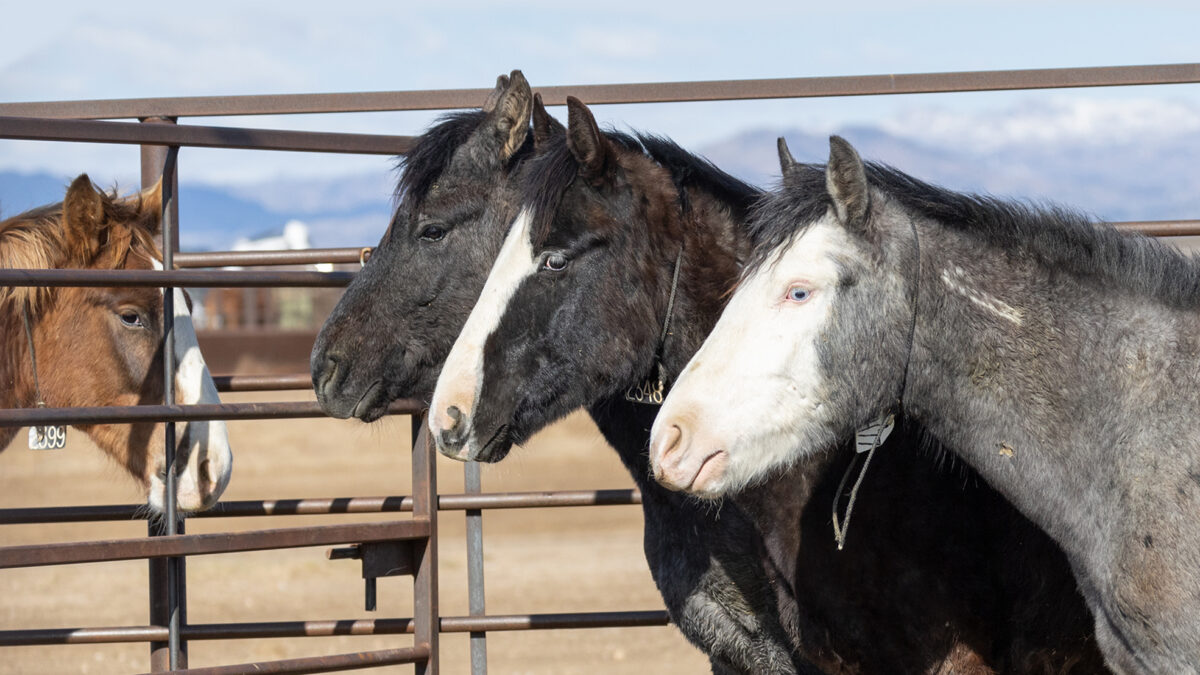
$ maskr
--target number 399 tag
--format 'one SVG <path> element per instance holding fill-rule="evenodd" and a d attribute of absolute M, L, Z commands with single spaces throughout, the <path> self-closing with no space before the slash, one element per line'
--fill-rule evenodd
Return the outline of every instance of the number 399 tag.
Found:
<path fill-rule="evenodd" d="M 65 447 L 66 439 L 66 426 L 58 425 L 60 426 L 43 426 L 33 427 L 29 428 L 28 445 L 29 449 L 34 450 L 39 450 L 60 449 Z"/>

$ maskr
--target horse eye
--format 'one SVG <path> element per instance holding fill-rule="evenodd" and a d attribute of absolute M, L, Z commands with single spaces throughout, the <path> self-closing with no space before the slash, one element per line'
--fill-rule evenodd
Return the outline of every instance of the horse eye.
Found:
<path fill-rule="evenodd" d="M 794 286 L 788 289 L 787 299 L 797 303 L 804 303 L 811 297 L 812 293 L 809 289 L 799 286 Z"/>
<path fill-rule="evenodd" d="M 568 260 L 564 255 L 557 253 L 549 255 L 546 259 L 544 265 L 545 268 L 552 271 L 562 271 L 567 265 Z"/>
<path fill-rule="evenodd" d="M 138 313 L 131 311 L 124 311 L 120 313 L 120 319 L 125 326 L 130 327 L 142 327 L 143 325 L 140 315 Z"/>
<path fill-rule="evenodd" d="M 438 241 L 444 238 L 446 231 L 444 228 L 437 225 L 429 225 L 422 230 L 419 236 L 422 240 L 431 241 Z"/>

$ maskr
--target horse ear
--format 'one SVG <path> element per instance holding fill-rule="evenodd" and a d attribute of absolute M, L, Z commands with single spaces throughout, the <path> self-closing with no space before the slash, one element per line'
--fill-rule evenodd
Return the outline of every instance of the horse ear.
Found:
<path fill-rule="evenodd" d="M 798 164 L 791 153 L 785 138 L 781 136 L 777 140 L 777 148 L 781 169 L 781 174 L 785 177 L 795 170 Z"/>
<path fill-rule="evenodd" d="M 614 152 L 610 144 L 600 131 L 592 113 L 583 103 L 574 97 L 568 96 L 567 100 L 568 110 L 568 148 L 580 165 L 581 172 L 585 177 L 595 178 L 603 174 Z"/>
<path fill-rule="evenodd" d="M 501 80 L 507 79 L 507 86 L 498 96 L 492 109 L 488 111 L 490 124 L 495 136 L 500 142 L 498 158 L 503 161 L 512 157 L 524 142 L 529 132 L 529 123 L 532 110 L 533 95 L 530 87 L 520 70 L 514 70 L 508 78 L 500 77 L 496 89 L 500 90 Z"/>
<path fill-rule="evenodd" d="M 533 135 L 535 148 L 542 147 L 552 137 L 565 132 L 565 127 L 556 119 L 549 114 L 545 107 L 540 94 L 535 94 L 533 106 L 532 119 Z"/>
<path fill-rule="evenodd" d="M 139 203 L 139 210 L 145 222 L 151 225 L 151 234 L 156 235 L 161 234 L 162 224 L 162 177 L 152 186 L 145 189 L 138 195 Z"/>
<path fill-rule="evenodd" d="M 63 226 L 67 241 L 67 254 L 72 262 L 83 264 L 91 261 L 100 249 L 101 235 L 106 228 L 103 197 L 94 187 L 88 175 L 85 173 L 80 175 L 70 184 L 63 202 Z"/>
<path fill-rule="evenodd" d="M 496 84 L 494 88 L 489 94 L 482 107 L 483 112 L 492 112 L 495 108 L 501 96 L 508 89 L 510 81 L 509 76 L 501 74 L 497 78 Z"/>
<path fill-rule="evenodd" d="M 870 196 L 863 163 L 858 153 L 845 139 L 835 135 L 830 137 L 830 155 L 826 171 L 827 190 L 832 198 L 837 216 L 843 225 L 849 228 L 860 229 L 866 224 L 869 207 Z"/>

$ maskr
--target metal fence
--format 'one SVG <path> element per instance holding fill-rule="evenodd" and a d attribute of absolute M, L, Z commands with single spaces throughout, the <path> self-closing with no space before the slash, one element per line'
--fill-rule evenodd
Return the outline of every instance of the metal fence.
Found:
<path fill-rule="evenodd" d="M 412 454 L 412 495 L 225 502 L 195 518 L 348 513 L 412 513 L 408 518 L 385 521 L 189 535 L 174 512 L 175 484 L 168 481 L 167 516 L 161 528 L 151 523 L 148 538 L 0 547 L 0 569 L 146 558 L 150 565 L 150 618 L 148 626 L 0 630 L 0 645 L 57 645 L 120 642 L 149 642 L 151 672 L 187 669 L 187 641 L 333 635 L 414 634 L 412 647 L 188 670 L 197 673 L 325 672 L 401 663 L 414 663 L 418 673 L 437 674 L 439 633 L 470 632 L 472 672 L 486 673 L 485 635 L 488 631 L 662 625 L 668 621 L 665 611 L 642 611 L 507 615 L 486 615 L 483 599 L 482 510 L 489 509 L 635 504 L 641 499 L 634 490 L 481 494 L 478 465 L 465 464 L 466 494 L 438 494 L 432 445 L 426 440 L 419 401 L 394 402 L 389 413 L 414 416 L 413 437 L 399 444 Z M 260 266 L 360 262 L 364 249 L 196 253 L 177 252 L 177 151 L 185 147 L 402 155 L 411 145 L 411 137 L 179 125 L 180 117 L 446 109 L 476 107 L 490 89 L 273 96 L 200 97 L 0 104 L 0 138 L 141 145 L 143 185 L 163 180 L 164 271 L 0 270 L 0 286 L 337 287 L 349 283 L 352 272 L 190 269 L 231 265 Z M 373 605 L 375 579 L 396 574 L 413 576 L 414 604 L 412 618 L 196 624 L 186 622 L 186 556 L 326 545 L 351 545 L 331 552 L 331 556 L 361 559 L 368 607 Z M 539 89 L 548 105 L 562 104 L 569 93 L 591 104 L 703 101 L 1200 83 L 1200 63 L 1148 66 L 549 87 Z M 324 416 L 312 402 L 244 403 L 182 406 L 173 404 L 174 363 L 167 353 L 164 376 L 167 387 L 163 404 L 131 407 L 0 410 L 0 426 L 166 421 L 168 466 L 172 463 L 174 423 L 191 420 L 251 420 Z M 438 511 L 463 510 L 467 515 L 469 616 L 440 616 L 437 589 Z M 135 505 L 0 509 L 0 525 L 131 519 L 141 513 Z M 216 377 L 221 392 L 309 389 L 309 375 L 245 376 L 235 374 Z M 1122 227 L 1161 236 L 1200 235 L 1200 220 L 1118 223 Z M 166 348 L 171 348 L 172 309 L 165 309 Z M 96 121 L 135 118 L 138 122 Z"/>

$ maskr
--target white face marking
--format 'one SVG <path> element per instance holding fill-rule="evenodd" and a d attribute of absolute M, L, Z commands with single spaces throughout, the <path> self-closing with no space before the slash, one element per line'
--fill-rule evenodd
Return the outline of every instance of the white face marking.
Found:
<path fill-rule="evenodd" d="M 817 343 L 828 320 L 840 276 L 836 259 L 853 255 L 854 246 L 832 215 L 828 215 L 743 281 L 732 297 L 714 329 L 673 386 L 653 426 L 650 454 L 656 477 L 667 486 L 713 497 L 738 489 L 767 474 L 789 465 L 806 452 L 821 449 L 798 447 L 799 442 L 822 424 L 822 403 L 830 386 L 819 367 Z M 807 290 L 808 294 L 788 292 L 793 288 Z"/>
<path fill-rule="evenodd" d="M 1023 324 L 1023 313 L 1019 310 L 993 296 L 968 285 L 969 281 L 967 274 L 961 267 L 956 266 L 952 269 L 944 269 L 941 274 L 941 281 L 952 291 L 966 298 L 975 305 L 996 316 L 1019 326 Z"/>
<path fill-rule="evenodd" d="M 176 439 L 187 439 L 187 446 L 177 448 L 177 464 L 186 458 L 186 467 L 178 474 L 177 491 L 177 504 L 179 508 L 190 511 L 206 509 L 214 504 L 228 484 L 232 470 L 232 455 L 225 424 L 222 420 L 176 424 Z M 200 351 L 194 327 L 183 290 L 176 287 L 174 293 L 175 403 L 186 405 L 220 403 L 217 390 Z M 165 486 L 159 476 L 153 475 L 148 500 L 152 508 L 162 512 L 165 500 Z M 162 269 L 161 261 L 154 260 L 155 269 Z"/>
<path fill-rule="evenodd" d="M 429 428 L 443 453 L 458 459 L 469 459 L 480 446 L 473 427 L 461 451 L 451 452 L 441 446 L 441 432 L 453 428 L 456 422 L 447 414 L 451 405 L 460 411 L 462 423 L 469 423 L 483 384 L 483 346 L 498 325 L 512 296 L 523 281 L 537 272 L 538 262 L 531 245 L 531 213 L 523 208 L 512 224 L 479 298 L 456 341 L 439 376 L 430 407 Z"/>

